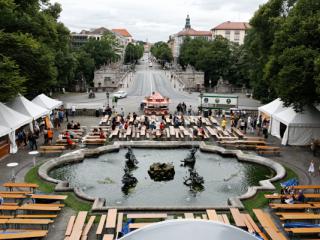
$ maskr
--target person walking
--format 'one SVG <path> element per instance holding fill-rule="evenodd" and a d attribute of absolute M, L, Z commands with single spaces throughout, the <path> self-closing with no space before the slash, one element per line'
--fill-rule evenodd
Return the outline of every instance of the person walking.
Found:
<path fill-rule="evenodd" d="M 312 177 L 314 174 L 315 168 L 314 164 L 314 160 L 311 160 L 308 170 L 309 173 Z"/>

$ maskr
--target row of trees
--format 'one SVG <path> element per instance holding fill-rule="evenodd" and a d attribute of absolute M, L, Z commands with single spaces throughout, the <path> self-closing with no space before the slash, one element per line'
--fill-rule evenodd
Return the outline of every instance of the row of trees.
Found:
<path fill-rule="evenodd" d="M 277 97 L 281 98 L 287 106 L 292 105 L 297 111 L 301 111 L 304 105 L 320 103 L 320 41 L 318 41 L 320 20 L 320 2 L 316 0 L 270 0 L 265 4 L 261 6 L 250 21 L 251 28 L 248 33 L 244 45 L 240 46 L 231 43 L 225 39 L 219 37 L 209 42 L 202 39 L 185 39 L 180 52 L 179 62 L 184 68 L 189 64 L 205 72 L 205 84 L 208 85 L 210 79 L 214 86 L 220 76 L 237 85 L 247 85 L 253 88 L 255 97 L 265 102 L 270 101 Z"/>
<path fill-rule="evenodd" d="M 169 63 L 173 60 L 172 52 L 167 43 L 161 41 L 156 43 L 151 47 L 151 49 L 150 50 L 153 56 L 164 66 L 166 62 L 170 62 Z"/>
<path fill-rule="evenodd" d="M 129 63 L 133 64 L 135 63 L 143 56 L 144 52 L 144 47 L 142 43 L 137 44 L 135 45 L 131 43 L 129 43 L 126 48 L 125 51 L 124 59 L 124 63 L 128 64 Z"/>
<path fill-rule="evenodd" d="M 183 43 L 180 50 L 179 62 L 182 67 L 185 68 L 189 65 L 193 66 L 198 70 L 204 71 L 205 77 L 205 85 L 208 86 L 211 82 L 211 86 L 215 86 L 220 77 L 227 79 L 232 83 L 236 85 L 242 86 L 243 84 L 248 85 L 249 81 L 246 72 L 247 68 L 246 59 L 244 52 L 243 46 L 239 46 L 234 44 L 222 37 L 219 36 L 212 41 L 208 41 L 201 38 L 192 39 L 186 38 Z"/>
<path fill-rule="evenodd" d="M 266 4 L 262 5 L 250 21 L 252 28 L 247 37 L 245 45 L 248 53 L 251 67 L 250 72 L 250 80 L 257 97 L 263 100 L 270 100 L 278 95 L 284 101 L 286 105 L 293 105 L 296 110 L 300 111 L 304 105 L 320 103 L 320 43 L 318 37 L 320 33 L 319 27 L 320 23 L 320 2 L 317 0 L 269 0 Z"/>
<path fill-rule="evenodd" d="M 70 32 L 64 25 L 57 20 L 62 10 L 59 4 L 50 4 L 50 0 L 31 0 L 27 1 L 19 0 L 0 0 L 0 101 L 6 101 L 15 96 L 18 92 L 33 96 L 41 92 L 46 92 L 55 87 L 63 87 L 67 88 L 73 86 L 75 79 L 83 79 L 89 82 L 92 80 L 94 69 L 104 64 L 112 61 L 116 61 L 119 57 L 116 51 L 117 45 L 114 36 L 108 34 L 100 41 L 91 40 L 84 46 L 77 50 L 71 49 L 70 40 Z"/>

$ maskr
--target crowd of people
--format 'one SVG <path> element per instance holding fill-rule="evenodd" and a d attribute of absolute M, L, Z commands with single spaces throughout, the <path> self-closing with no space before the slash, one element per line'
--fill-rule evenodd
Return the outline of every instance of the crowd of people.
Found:
<path fill-rule="evenodd" d="M 302 190 L 301 189 L 297 191 L 296 190 L 293 186 L 287 186 L 289 187 L 285 187 L 281 188 L 281 193 L 280 191 L 281 197 L 281 203 L 291 204 L 300 203 L 304 203 L 305 201 L 305 197 Z"/>

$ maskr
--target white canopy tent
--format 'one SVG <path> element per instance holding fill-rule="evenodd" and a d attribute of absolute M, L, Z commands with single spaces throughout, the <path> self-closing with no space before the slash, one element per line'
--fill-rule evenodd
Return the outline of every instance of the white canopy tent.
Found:
<path fill-rule="evenodd" d="M 234 227 L 234 226 L 221 223 L 215 221 L 197 220 L 190 220 L 185 219 L 181 220 L 169 220 L 148 225 L 147 226 L 134 231 L 128 234 L 121 238 L 121 240 L 139 240 L 143 239 L 156 240 L 181 240 L 179 239 L 188 240 L 196 240 L 194 239 L 208 240 L 257 240 L 258 238 L 241 229 Z"/>
<path fill-rule="evenodd" d="M 7 104 L 8 106 L 14 110 L 23 114 L 32 117 L 34 121 L 35 120 L 50 113 L 50 110 L 49 110 L 38 105 L 30 101 L 23 96 L 19 94 L 15 99 Z M 31 126 L 30 127 L 32 130 L 32 123 L 30 124 Z"/>
<path fill-rule="evenodd" d="M 14 110 L 13 110 L 2 103 L 0 103 L 0 126 L 3 126 L 10 129 L 9 138 L 11 143 L 10 146 L 10 153 L 15 153 L 17 152 L 17 148 L 15 138 L 15 130 L 31 122 L 32 122 L 32 118 L 29 116 L 24 115 Z"/>
<path fill-rule="evenodd" d="M 10 129 L 10 128 L 3 126 L 0 125 L 0 137 L 4 136 L 9 134 L 11 130 Z"/>
<path fill-rule="evenodd" d="M 60 101 L 53 99 L 49 97 L 44 94 L 40 94 L 32 100 L 32 102 L 44 108 L 51 110 L 55 109 L 59 107 L 63 104 L 62 101 Z"/>
<path fill-rule="evenodd" d="M 282 145 L 305 145 L 310 144 L 312 138 L 320 138 L 320 113 L 315 107 L 309 106 L 304 108 L 304 111 L 299 113 L 295 112 L 293 108 L 290 107 L 280 112 L 273 114 L 272 119 L 273 122 L 272 127 L 271 134 L 279 138 L 282 138 Z"/>
<path fill-rule="evenodd" d="M 258 108 L 259 114 L 260 115 L 264 115 L 264 116 L 269 118 L 269 133 L 270 131 L 272 135 L 273 134 L 272 131 L 273 119 L 272 117 L 275 113 L 283 111 L 285 108 L 283 104 L 283 103 L 279 97 L 271 102 Z"/>

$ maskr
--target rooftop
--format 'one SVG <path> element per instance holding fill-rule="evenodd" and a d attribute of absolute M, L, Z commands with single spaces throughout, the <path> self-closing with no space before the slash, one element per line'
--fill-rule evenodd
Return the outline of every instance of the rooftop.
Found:
<path fill-rule="evenodd" d="M 251 26 L 246 22 L 235 22 L 227 21 L 217 26 L 210 30 L 246 30 L 251 28 Z"/>
<path fill-rule="evenodd" d="M 132 37 L 132 35 L 126 30 L 128 29 L 112 29 L 112 32 L 116 33 L 124 37 Z"/>
<path fill-rule="evenodd" d="M 184 29 L 176 34 L 179 36 L 210 36 L 212 35 L 210 31 L 198 31 L 192 28 L 186 28 L 188 29 Z"/>

